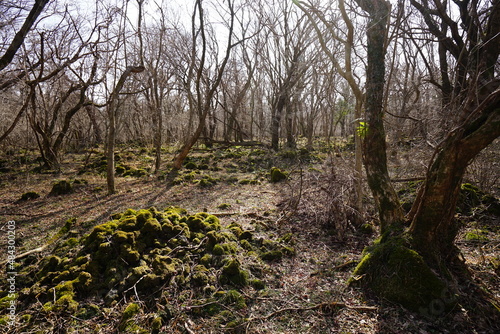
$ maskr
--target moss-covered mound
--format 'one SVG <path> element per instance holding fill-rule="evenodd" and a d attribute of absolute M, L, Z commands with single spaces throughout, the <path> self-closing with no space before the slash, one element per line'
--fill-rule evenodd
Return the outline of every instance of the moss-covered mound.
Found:
<path fill-rule="evenodd" d="M 272 183 L 276 183 L 287 179 L 287 174 L 278 168 L 276 167 L 272 167 L 270 171 L 270 180 Z"/>
<path fill-rule="evenodd" d="M 73 186 L 71 182 L 66 180 L 60 180 L 53 184 L 52 188 L 49 194 L 49 196 L 55 196 L 69 194 L 73 192 L 74 191 Z"/>
<path fill-rule="evenodd" d="M 32 191 L 30 191 L 23 194 L 22 195 L 20 199 L 20 201 L 26 201 L 35 199 L 40 198 L 40 194 L 37 194 L 39 193 Z"/>
<path fill-rule="evenodd" d="M 438 315 L 454 306 L 454 299 L 447 296 L 448 291 L 445 285 L 426 264 L 420 255 L 406 246 L 403 239 L 393 239 L 367 248 L 362 259 L 356 268 L 349 284 L 358 285 L 375 293 L 379 298 L 400 304 L 406 308 L 425 315 Z"/>
<path fill-rule="evenodd" d="M 122 213 L 113 214 L 111 221 L 94 227 L 90 233 L 78 239 L 71 236 L 61 240 L 50 256 L 20 270 L 22 277 L 17 283 L 21 292 L 18 299 L 19 307 L 47 314 L 71 314 L 83 320 L 99 316 L 103 313 L 102 307 L 117 309 L 125 307 L 122 301 L 139 299 L 139 305 L 150 305 L 146 311 L 153 312 L 168 309 L 171 314 L 156 321 L 156 327 L 166 326 L 174 313 L 188 312 L 201 317 L 207 317 L 221 324 L 243 317 L 247 302 L 239 289 L 265 290 L 264 270 L 267 265 L 265 261 L 279 261 L 282 257 L 293 255 L 295 250 L 290 246 L 291 236 L 270 240 L 256 235 L 254 231 L 246 230 L 239 224 L 233 223 L 224 229 L 216 216 L 204 212 L 188 216 L 185 210 L 172 207 L 161 212 L 154 208 L 146 210 L 128 210 Z M 131 319 L 138 311 L 130 312 L 128 305 L 117 328 L 122 331 L 139 330 Z M 233 308 L 239 309 L 238 316 L 225 317 L 219 314 Z M 185 305 L 181 307 L 178 300 L 185 300 Z"/>

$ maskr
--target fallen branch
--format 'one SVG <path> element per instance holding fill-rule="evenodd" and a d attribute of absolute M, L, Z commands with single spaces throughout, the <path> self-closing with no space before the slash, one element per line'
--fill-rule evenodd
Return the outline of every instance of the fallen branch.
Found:
<path fill-rule="evenodd" d="M 47 244 L 42 246 L 28 251 L 18 255 L 15 258 L 15 260 L 18 260 L 23 258 L 27 256 L 35 253 L 39 253 L 45 250 L 49 245 L 50 244 Z M 2 261 L 1 263 L 0 261 L 0 266 L 6 265 L 5 264 L 9 261 Z"/>
<path fill-rule="evenodd" d="M 282 313 L 289 312 L 305 311 L 316 310 L 320 310 L 326 313 L 326 312 L 330 311 L 335 308 L 346 308 L 358 311 L 366 311 L 364 312 L 373 311 L 377 311 L 379 308 L 372 306 L 352 306 L 347 304 L 343 302 L 328 302 L 326 303 L 322 303 L 318 304 L 308 307 L 292 307 L 280 309 L 266 316 L 262 317 L 250 318 L 248 322 L 259 320 L 267 320 L 278 315 Z"/>

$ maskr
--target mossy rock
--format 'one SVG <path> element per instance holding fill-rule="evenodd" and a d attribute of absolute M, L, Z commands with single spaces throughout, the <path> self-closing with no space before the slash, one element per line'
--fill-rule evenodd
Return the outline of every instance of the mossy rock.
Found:
<path fill-rule="evenodd" d="M 123 175 L 127 172 L 128 168 L 125 166 L 121 165 L 117 165 L 115 169 L 115 173 L 118 175 Z"/>
<path fill-rule="evenodd" d="M 476 232 L 467 232 L 464 237 L 464 238 L 466 241 L 479 242 L 488 242 L 489 240 L 489 238 L 485 236 L 483 231 L 478 231 Z"/>
<path fill-rule="evenodd" d="M 243 179 L 238 182 L 241 185 L 258 185 L 262 183 L 258 180 L 254 179 Z"/>
<path fill-rule="evenodd" d="M 186 169 L 193 170 L 198 169 L 198 167 L 195 163 L 191 161 L 187 161 L 184 166 Z"/>
<path fill-rule="evenodd" d="M 254 289 L 258 290 L 262 290 L 265 289 L 265 284 L 262 280 L 258 279 L 255 279 L 251 280 L 251 285 Z"/>
<path fill-rule="evenodd" d="M 376 244 L 365 251 L 362 259 L 356 268 L 348 284 L 357 285 L 374 292 L 379 297 L 401 305 L 410 310 L 430 315 L 450 309 L 455 305 L 454 299 L 445 295 L 449 292 L 444 282 L 436 276 L 417 252 L 406 247 L 404 239 L 391 239 L 383 243 Z"/>
<path fill-rule="evenodd" d="M 72 185 L 69 181 L 65 180 L 60 180 L 53 184 L 52 188 L 49 194 L 49 196 L 53 196 L 64 195 L 72 193 L 74 190 Z"/>
<path fill-rule="evenodd" d="M 278 168 L 276 167 L 272 167 L 270 171 L 270 180 L 273 184 L 274 183 L 280 182 L 287 179 L 287 174 L 282 171 Z"/>
<path fill-rule="evenodd" d="M 98 306 L 94 304 L 87 304 L 82 306 L 81 306 L 76 313 L 75 316 L 80 319 L 87 320 L 94 318 L 101 314 L 101 310 L 100 310 L 99 306 Z"/>
<path fill-rule="evenodd" d="M 129 324 L 130 319 L 132 319 L 136 314 L 140 312 L 140 306 L 136 303 L 129 303 L 123 312 L 122 317 L 120 323 L 118 327 L 120 331 L 125 331 L 125 330 Z"/>
<path fill-rule="evenodd" d="M 216 316 L 226 305 L 226 309 L 238 310 L 246 307 L 245 298 L 232 292 L 224 299 L 214 296 L 220 288 L 229 286 L 238 293 L 240 288 L 250 285 L 255 289 L 262 289 L 266 286 L 262 279 L 264 265 L 258 255 L 265 251 L 279 251 L 284 256 L 293 253 L 284 251 L 289 236 L 259 243 L 253 232 L 243 230 L 239 224 L 234 223 L 230 225 L 235 231 L 222 227 L 217 217 L 205 212 L 188 215 L 184 209 L 168 208 L 162 211 L 151 208 L 146 210 L 129 209 L 124 212 L 112 214 L 111 221 L 93 227 L 90 233 L 79 239 L 66 237 L 56 251 L 60 256 L 53 255 L 42 260 L 38 268 L 43 268 L 30 280 L 23 280 L 19 288 L 27 290 L 23 298 L 38 299 L 44 307 L 45 312 L 67 312 L 83 319 L 94 319 L 107 311 L 91 305 L 90 300 L 98 305 L 103 304 L 117 310 L 121 299 L 137 296 L 146 303 L 157 300 L 164 291 L 175 294 L 167 298 L 175 298 L 182 302 L 182 292 L 190 292 L 183 301 L 203 304 L 209 302 L 210 306 L 197 308 L 203 317 L 210 313 Z M 144 328 L 134 327 L 135 316 L 127 317 L 127 310 L 122 318 L 118 315 L 120 331 L 125 332 L 135 331 L 144 332 Z M 170 319 L 162 318 L 162 322 L 156 325 L 160 331 L 168 327 Z M 72 226 L 72 220 L 60 230 L 69 230 Z M 145 321 L 151 326 L 153 317 Z M 34 265 L 30 272 L 37 272 Z M 218 303 L 210 305 L 211 300 Z"/>
<path fill-rule="evenodd" d="M 282 259 L 283 257 L 283 252 L 280 250 L 270 250 L 272 251 L 268 251 L 261 254 L 261 259 L 267 261 L 278 261 Z"/>
<path fill-rule="evenodd" d="M 230 259 L 227 263 L 222 269 L 220 280 L 221 278 L 221 283 L 226 284 L 232 284 L 238 286 L 246 286 L 248 283 L 248 273 L 244 270 L 241 269 L 239 261 L 235 259 Z"/>
<path fill-rule="evenodd" d="M 23 193 L 20 199 L 20 201 L 25 201 L 32 200 L 42 197 L 37 192 L 31 191 L 29 192 Z"/>
<path fill-rule="evenodd" d="M 240 310 L 245 308 L 247 307 L 245 299 L 241 293 L 240 293 L 236 290 L 228 290 L 228 291 L 221 295 L 220 302 L 227 306 L 234 306 L 236 310 Z"/>
<path fill-rule="evenodd" d="M 370 235 L 374 233 L 376 230 L 374 226 L 372 224 L 368 223 L 364 223 L 359 227 L 359 231 L 364 234 Z"/>

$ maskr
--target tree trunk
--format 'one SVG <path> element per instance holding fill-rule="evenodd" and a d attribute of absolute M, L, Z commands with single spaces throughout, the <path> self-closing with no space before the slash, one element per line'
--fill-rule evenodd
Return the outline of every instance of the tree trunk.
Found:
<path fill-rule="evenodd" d="M 401 227 L 404 221 L 404 214 L 397 195 L 392 185 L 387 168 L 386 145 L 383 118 L 383 101 L 385 66 L 385 50 L 384 46 L 387 26 L 387 17 L 389 13 L 389 4 L 383 0 L 372 1 L 362 0 L 358 2 L 370 15 L 367 32 L 368 48 L 367 52 L 366 95 L 365 107 L 366 113 L 366 123 L 361 125 L 357 132 L 363 139 L 363 158 L 369 186 L 372 192 L 379 215 L 381 229 L 381 233 L 385 233 L 394 226 Z"/>
<path fill-rule="evenodd" d="M 436 150 L 435 158 L 429 168 L 424 184 L 421 188 L 411 211 L 412 215 L 412 222 L 409 230 L 412 237 L 412 244 L 414 248 L 433 264 L 437 264 L 441 261 L 453 260 L 457 253 L 454 243 L 459 227 L 454 217 L 462 179 L 468 165 L 477 154 L 500 135 L 500 92 L 497 87 L 497 94 L 491 98 L 487 108 L 481 112 L 481 116 L 476 120 L 453 131 Z"/>
<path fill-rule="evenodd" d="M 108 120 L 109 124 L 106 149 L 107 165 L 107 180 L 108 194 L 113 194 L 116 192 L 114 175 L 115 173 L 115 169 L 114 152 L 116 132 L 116 114 L 118 107 L 119 94 L 128 76 L 133 73 L 139 73 L 145 70 L 144 66 L 135 66 L 137 67 L 128 66 L 120 77 L 117 84 L 111 94 L 108 107 Z"/>
<path fill-rule="evenodd" d="M 284 107 L 285 109 L 287 97 L 282 94 L 280 94 L 277 99 L 275 106 L 273 108 L 271 124 L 271 146 L 273 150 L 277 151 L 279 150 L 280 128 L 281 120 Z"/>
<path fill-rule="evenodd" d="M 4 69 L 13 59 L 18 50 L 23 43 L 25 38 L 33 25 L 43 10 L 45 6 L 50 0 L 36 0 L 30 12 L 26 18 L 24 24 L 16 34 L 13 39 L 11 43 L 5 52 L 0 59 L 0 71 Z"/>

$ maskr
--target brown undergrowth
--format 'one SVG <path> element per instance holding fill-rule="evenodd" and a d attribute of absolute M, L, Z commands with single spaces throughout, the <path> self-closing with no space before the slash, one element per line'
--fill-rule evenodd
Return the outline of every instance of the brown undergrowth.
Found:
<path fill-rule="evenodd" d="M 130 209 L 182 207 L 190 214 L 206 212 L 219 218 L 222 231 L 238 225 L 257 234 L 253 238 L 265 240 L 278 240 L 286 235 L 291 235 L 293 254 L 277 258 L 269 257 L 258 264 L 260 278 L 265 286 L 232 286 L 213 278 L 215 291 L 205 291 L 203 298 L 190 288 L 177 290 L 163 286 L 164 291 L 179 293 L 167 306 L 161 294 L 148 298 L 131 290 L 111 306 L 95 296 L 92 300 L 78 300 L 89 314 L 87 320 L 69 311 L 57 312 L 46 307 L 44 313 L 41 301 L 17 309 L 18 326 L 9 330 L 12 334 L 36 330 L 42 333 L 104 333 L 127 332 L 196 333 L 495 333 L 494 325 L 465 302 L 451 312 L 427 317 L 425 313 L 411 312 L 382 300 L 375 300 L 346 284 L 363 251 L 377 236 L 376 221 L 367 195 L 363 212 L 353 206 L 352 154 L 347 150 L 335 157 L 321 152 L 291 151 L 277 155 L 260 148 L 231 148 L 223 150 L 202 150 L 195 152 L 189 160 L 190 164 L 174 177 L 149 175 L 152 152 L 130 154 L 122 153 L 121 161 L 130 169 L 147 171 L 141 176 L 117 177 L 118 194 L 105 195 L 105 179 L 94 167 L 82 174 L 82 164 L 98 156 L 98 151 L 90 157 L 76 154 L 67 158 L 60 175 L 34 173 L 24 165 L 19 168 L 10 161 L 11 170 L 1 174 L 0 215 L 4 236 L 8 220 L 16 220 L 16 247 L 17 255 L 47 244 L 45 249 L 18 260 L 22 266 L 28 258 L 34 266 L 53 254 L 54 248 L 72 238 L 78 239 L 92 231 L 94 227 L 110 220 L 113 214 Z M 498 220 L 477 210 L 460 216 L 465 226 L 458 242 L 477 286 L 487 290 L 495 303 L 499 302 L 498 278 L 499 244 Z M 67 195 L 48 196 L 56 179 L 71 180 L 75 190 Z M 391 164 L 400 177 L 418 175 L 422 169 L 408 167 L 399 159 Z M 275 166 L 286 172 L 287 179 L 277 183 L 270 183 L 269 170 Z M 41 197 L 21 200 L 22 195 L 30 191 L 37 193 Z M 244 263 L 249 250 L 232 254 Z M 77 218 L 68 231 L 63 229 L 69 218 Z M 213 270 L 214 277 L 220 277 L 223 263 Z M 216 314 L 207 315 L 214 304 L 221 307 Z M 225 298 L 216 300 L 215 294 L 232 291 Z M 0 247 L 6 248 L 7 240 L 2 236 Z M 407 154 L 409 160 L 418 155 Z M 6 291 L 2 282 L 2 298 Z"/>

